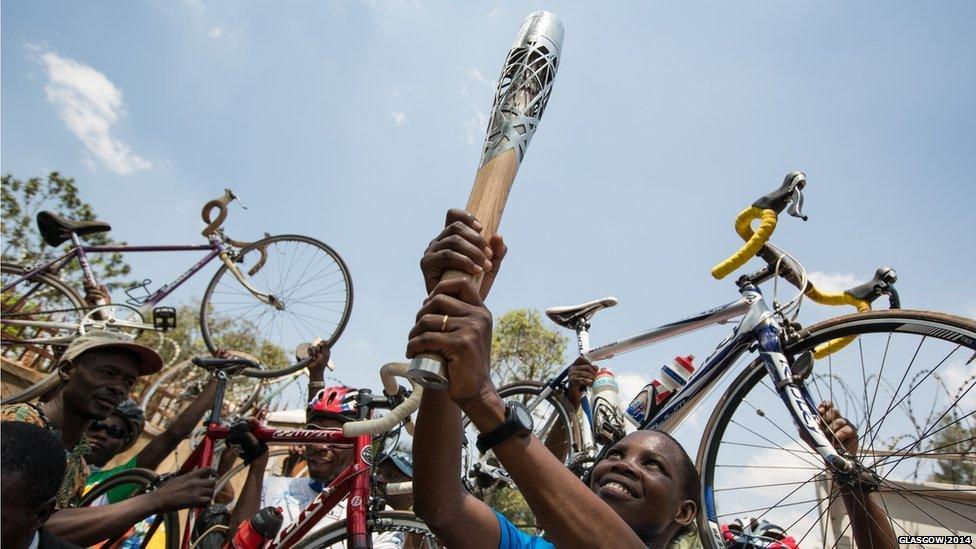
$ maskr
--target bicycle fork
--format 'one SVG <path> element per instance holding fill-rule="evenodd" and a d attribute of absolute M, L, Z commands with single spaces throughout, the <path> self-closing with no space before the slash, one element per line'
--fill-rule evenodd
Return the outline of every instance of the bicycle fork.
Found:
<path fill-rule="evenodd" d="M 855 461 L 842 456 L 838 453 L 820 428 L 820 419 L 816 404 L 803 380 L 795 376 L 786 357 L 783 353 L 780 338 L 782 331 L 772 318 L 767 318 L 753 329 L 758 343 L 760 355 L 766 367 L 770 379 L 774 384 L 774 388 L 791 414 L 798 429 L 801 440 L 818 453 L 829 467 L 841 474 L 848 474 L 855 470 Z"/>

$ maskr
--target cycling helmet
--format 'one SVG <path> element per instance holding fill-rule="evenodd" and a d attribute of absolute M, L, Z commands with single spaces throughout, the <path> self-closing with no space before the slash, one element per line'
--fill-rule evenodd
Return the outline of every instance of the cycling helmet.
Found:
<path fill-rule="evenodd" d="M 321 389 L 310 402 L 307 411 L 308 418 L 320 417 L 349 421 L 356 420 L 358 416 L 357 403 L 358 390 L 340 385 Z"/>
<path fill-rule="evenodd" d="M 749 524 L 744 524 L 740 519 L 736 519 L 732 524 L 721 524 L 721 532 L 727 549 L 799 549 L 799 545 L 793 537 L 788 535 L 784 529 L 765 520 L 750 519 Z"/>
<path fill-rule="evenodd" d="M 128 432 L 120 452 L 128 449 L 134 444 L 143 431 L 145 422 L 145 416 L 143 411 L 133 399 L 129 398 L 117 405 L 113 412 L 122 419 Z"/>

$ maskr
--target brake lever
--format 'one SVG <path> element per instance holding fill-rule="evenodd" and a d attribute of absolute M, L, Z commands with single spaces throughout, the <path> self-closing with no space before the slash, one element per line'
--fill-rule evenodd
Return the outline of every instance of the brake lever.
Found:
<path fill-rule="evenodd" d="M 247 207 L 236 194 L 235 192 L 230 189 L 225 189 L 226 192 L 230 195 L 231 199 L 231 201 L 236 200 L 239 204 L 242 209 L 246 210 L 248 209 Z"/>
<path fill-rule="evenodd" d="M 790 200 L 790 204 L 787 211 L 788 211 L 789 215 L 802 219 L 803 221 L 807 221 L 809 217 L 802 213 L 803 201 L 803 195 L 799 187 L 796 187 L 791 194 Z"/>

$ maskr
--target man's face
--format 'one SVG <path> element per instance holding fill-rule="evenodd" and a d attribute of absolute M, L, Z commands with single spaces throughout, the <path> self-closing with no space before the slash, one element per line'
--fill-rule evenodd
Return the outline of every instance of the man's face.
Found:
<path fill-rule="evenodd" d="M 128 434 L 128 427 L 122 418 L 114 413 L 104 420 L 94 422 L 87 431 L 87 436 L 92 450 L 86 457 L 87 462 L 98 467 L 102 467 L 117 454 L 121 451 Z"/>
<path fill-rule="evenodd" d="M 138 376 L 139 364 L 135 356 L 124 351 L 95 349 L 84 353 L 76 358 L 69 364 L 62 367 L 63 373 L 68 380 L 63 392 L 65 401 L 72 409 L 86 419 L 99 420 L 107 418 L 118 404 L 128 396 Z"/>
<path fill-rule="evenodd" d="M 54 509 L 54 503 L 53 499 L 35 508 L 25 502 L 31 498 L 25 496 L 31 488 L 20 473 L 3 473 L 0 477 L 0 487 L 2 506 L 0 510 L 0 531 L 3 547 L 14 547 L 16 542 L 23 541 L 29 542 L 30 538 L 23 540 L 25 536 L 42 526 Z"/>
<path fill-rule="evenodd" d="M 646 540 L 657 536 L 673 525 L 676 519 L 683 521 L 688 519 L 688 502 L 682 495 L 681 451 L 667 436 L 651 431 L 638 431 L 625 437 L 609 450 L 605 458 L 594 466 L 590 488 L 625 520 L 641 538 Z M 689 518 L 694 519 L 694 503 Z"/>
<path fill-rule="evenodd" d="M 412 479 L 400 470 L 391 460 L 387 459 L 380 464 L 377 470 L 377 480 L 381 487 L 385 490 L 386 485 L 392 483 L 398 483 L 411 481 Z M 394 509 L 399 510 L 407 510 L 411 508 L 413 504 L 413 496 L 411 492 L 410 494 L 386 495 L 386 502 Z"/>
<path fill-rule="evenodd" d="M 305 446 L 309 475 L 312 479 L 324 483 L 328 483 L 335 479 L 341 471 L 353 462 L 353 448 L 339 448 L 328 445 L 311 444 Z M 341 428 L 342 422 L 335 419 L 311 418 L 306 429 L 332 429 Z"/>

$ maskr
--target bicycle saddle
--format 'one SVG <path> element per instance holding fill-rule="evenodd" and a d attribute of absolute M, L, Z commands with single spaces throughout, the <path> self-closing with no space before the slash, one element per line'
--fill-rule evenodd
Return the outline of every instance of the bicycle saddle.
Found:
<path fill-rule="evenodd" d="M 80 236 L 110 231 L 111 227 L 108 223 L 97 221 L 74 221 L 47 211 L 41 211 L 36 218 L 38 228 L 45 242 L 52 247 L 56 247 L 70 239 L 72 232 Z"/>
<path fill-rule="evenodd" d="M 209 370 L 233 370 L 239 368 L 259 368 L 258 364 L 248 359 L 235 357 L 229 358 L 219 358 L 195 357 L 190 360 L 196 366 Z"/>
<path fill-rule="evenodd" d="M 576 329 L 576 325 L 580 322 L 588 322 L 599 310 L 615 306 L 620 302 L 614 297 L 609 296 L 607 297 L 578 305 L 566 306 L 559 306 L 546 309 L 545 313 L 553 322 L 560 326 L 570 329 Z"/>

